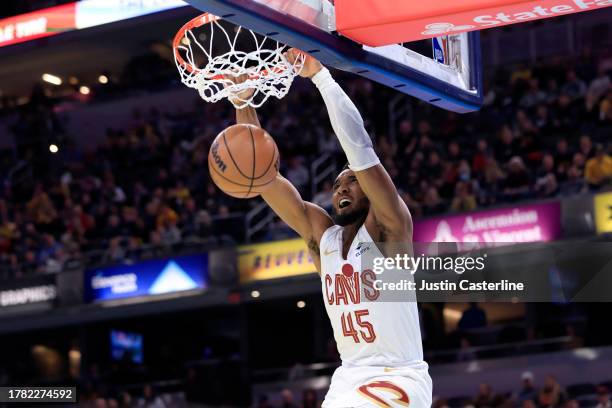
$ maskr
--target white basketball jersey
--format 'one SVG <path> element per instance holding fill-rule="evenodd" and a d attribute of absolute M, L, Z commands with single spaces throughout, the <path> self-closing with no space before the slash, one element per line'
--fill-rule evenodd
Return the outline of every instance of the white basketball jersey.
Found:
<path fill-rule="evenodd" d="M 377 292 L 373 288 L 373 282 L 377 276 L 370 270 L 361 271 L 361 257 L 367 250 L 369 259 L 384 257 L 374 243 L 365 226 L 362 225 L 350 247 L 346 261 L 342 257 L 342 226 L 333 226 L 326 230 L 321 239 L 320 245 L 322 289 L 326 309 L 332 325 L 337 346 L 343 365 L 399 367 L 424 364 L 418 311 L 416 302 L 385 302 L 375 301 Z"/>

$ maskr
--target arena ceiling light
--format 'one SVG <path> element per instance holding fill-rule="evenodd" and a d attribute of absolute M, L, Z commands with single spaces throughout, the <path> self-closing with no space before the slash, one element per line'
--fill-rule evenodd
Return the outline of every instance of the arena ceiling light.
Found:
<path fill-rule="evenodd" d="M 60 85 L 62 84 L 62 80 L 60 77 L 50 74 L 46 73 L 42 75 L 42 80 L 48 83 L 59 86 Z"/>
<path fill-rule="evenodd" d="M 90 88 L 86 86 L 82 86 L 79 88 L 79 92 L 84 95 L 86 95 L 90 94 Z"/>
<path fill-rule="evenodd" d="M 98 77 L 98 81 L 102 84 L 107 84 L 109 81 L 108 77 L 105 75 L 101 75 Z"/>

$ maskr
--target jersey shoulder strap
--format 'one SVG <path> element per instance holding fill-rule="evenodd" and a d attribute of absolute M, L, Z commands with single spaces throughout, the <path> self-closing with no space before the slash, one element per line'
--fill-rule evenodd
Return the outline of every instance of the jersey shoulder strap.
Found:
<path fill-rule="evenodd" d="M 334 225 L 325 230 L 326 231 L 322 234 L 319 247 L 322 254 L 326 249 L 328 251 L 338 249 L 335 248 L 337 241 L 337 234 L 342 232 L 342 226 Z"/>

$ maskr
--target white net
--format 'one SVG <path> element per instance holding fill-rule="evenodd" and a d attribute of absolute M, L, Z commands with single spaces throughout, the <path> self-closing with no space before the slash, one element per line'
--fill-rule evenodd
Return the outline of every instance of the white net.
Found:
<path fill-rule="evenodd" d="M 174 51 L 175 61 L 183 83 L 189 87 L 197 90 L 202 98 L 208 102 L 216 102 L 223 98 L 228 98 L 237 109 L 249 106 L 258 108 L 271 96 L 281 99 L 286 95 L 295 77 L 301 71 L 304 61 L 304 56 L 300 54 L 292 64 L 283 54 L 288 48 L 284 45 L 267 37 L 258 35 L 250 30 L 235 26 L 222 25 L 219 17 L 205 14 L 186 24 L 177 34 L 174 41 Z"/>

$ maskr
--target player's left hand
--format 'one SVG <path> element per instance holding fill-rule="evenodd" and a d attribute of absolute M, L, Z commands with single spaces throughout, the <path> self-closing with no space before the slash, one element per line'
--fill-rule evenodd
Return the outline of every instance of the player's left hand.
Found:
<path fill-rule="evenodd" d="M 295 48 L 291 48 L 284 54 L 287 59 L 291 64 L 295 64 L 296 59 L 302 54 L 305 58 L 302 70 L 299 74 L 301 77 L 310 78 L 320 71 L 324 67 L 321 63 L 313 57 Z"/>

